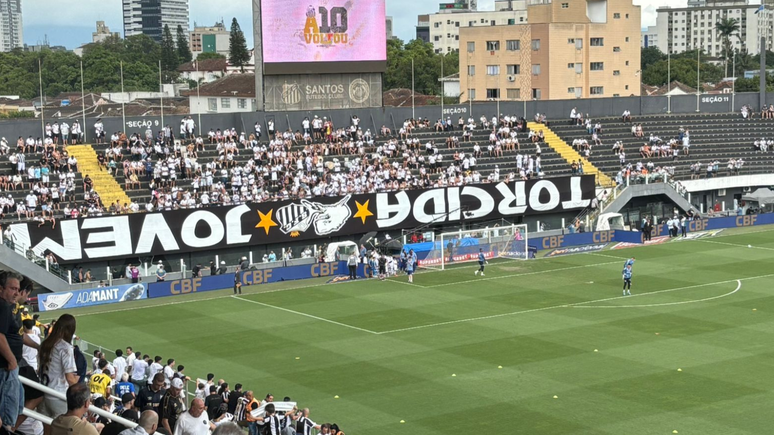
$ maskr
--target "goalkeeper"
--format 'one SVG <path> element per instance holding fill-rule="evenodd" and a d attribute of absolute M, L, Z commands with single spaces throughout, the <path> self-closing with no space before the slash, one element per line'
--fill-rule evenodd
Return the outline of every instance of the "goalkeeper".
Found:
<path fill-rule="evenodd" d="M 475 275 L 478 275 L 479 271 L 481 274 L 481 276 L 485 276 L 484 273 L 485 264 L 489 264 L 488 263 L 485 258 L 485 256 L 483 252 L 483 248 L 480 248 L 478 255 L 478 257 L 479 269 L 475 271 Z"/>
<path fill-rule="evenodd" d="M 631 289 L 632 268 L 632 264 L 627 264 L 623 270 L 622 274 L 623 280 L 623 296 L 631 295 L 630 289 Z"/>

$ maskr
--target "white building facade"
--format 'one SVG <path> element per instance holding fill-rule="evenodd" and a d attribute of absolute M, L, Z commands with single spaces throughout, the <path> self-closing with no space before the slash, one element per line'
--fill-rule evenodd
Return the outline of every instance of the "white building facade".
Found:
<path fill-rule="evenodd" d="M 459 31 L 461 27 L 469 27 L 523 24 L 527 22 L 527 0 L 513 0 L 511 1 L 495 1 L 495 11 L 476 11 L 475 1 L 471 3 L 467 9 L 443 9 L 436 13 L 429 15 L 429 42 L 433 44 L 436 53 L 450 53 L 459 50 Z"/>
<path fill-rule="evenodd" d="M 656 44 L 662 52 L 675 54 L 700 48 L 703 52 L 711 56 L 720 57 L 724 56 L 723 38 L 714 26 L 723 18 L 736 19 L 740 27 L 738 34 L 730 39 L 733 48 L 739 50 L 745 49 L 752 54 L 758 54 L 760 50 L 760 38 L 765 34 L 769 48 L 774 40 L 774 23 L 771 5 L 767 3 L 760 12 L 760 4 L 750 4 L 749 0 L 697 0 L 692 3 L 693 7 L 679 8 L 661 8 L 657 9 Z"/>
<path fill-rule="evenodd" d="M 18 47 L 24 47 L 23 39 L 22 16 L 21 0 L 0 0 L 0 51 L 6 52 Z"/>
<path fill-rule="evenodd" d="M 656 47 L 658 46 L 658 35 L 657 26 L 650 26 L 645 29 L 641 30 L 641 48 Z"/>

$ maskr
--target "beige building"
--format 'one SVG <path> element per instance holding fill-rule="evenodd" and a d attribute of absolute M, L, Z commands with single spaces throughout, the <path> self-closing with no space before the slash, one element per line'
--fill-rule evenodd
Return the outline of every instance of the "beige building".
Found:
<path fill-rule="evenodd" d="M 552 100 L 640 95 L 640 7 L 633 5 L 631 0 L 530 0 L 527 9 L 530 24 L 483 27 L 465 27 L 460 30 L 460 86 L 463 91 L 461 101 L 510 100 L 527 100 L 531 99 Z"/>

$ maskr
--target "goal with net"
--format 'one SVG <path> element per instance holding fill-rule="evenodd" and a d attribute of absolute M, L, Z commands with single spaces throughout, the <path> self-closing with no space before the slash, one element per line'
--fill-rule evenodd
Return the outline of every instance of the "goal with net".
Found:
<path fill-rule="evenodd" d="M 419 267 L 445 269 L 455 264 L 478 261 L 479 250 L 483 249 L 486 260 L 499 259 L 524 260 L 528 258 L 528 234 L 526 225 L 511 225 L 479 229 L 467 230 L 461 230 L 453 232 L 443 233 L 436 237 L 433 248 L 424 259 L 419 261 Z"/>

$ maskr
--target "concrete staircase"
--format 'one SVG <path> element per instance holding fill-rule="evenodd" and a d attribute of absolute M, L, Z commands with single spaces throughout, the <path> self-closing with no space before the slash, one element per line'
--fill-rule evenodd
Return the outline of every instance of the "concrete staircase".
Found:
<path fill-rule="evenodd" d="M 544 134 L 545 142 L 561 156 L 566 160 L 569 166 L 574 161 L 583 161 L 584 165 L 584 174 L 593 174 L 596 178 L 596 183 L 598 186 L 609 187 L 615 186 L 614 180 L 604 173 L 583 157 L 550 129 L 543 124 L 529 122 L 527 127 L 536 132 L 542 131 Z"/>
<path fill-rule="evenodd" d="M 79 172 L 85 177 L 87 175 L 94 181 L 94 189 L 99 195 L 102 201 L 103 205 L 107 208 L 118 200 L 120 204 L 129 204 L 131 200 L 112 175 L 106 170 L 100 170 L 96 152 L 91 145 L 72 145 L 67 147 L 68 153 L 77 159 Z"/>

